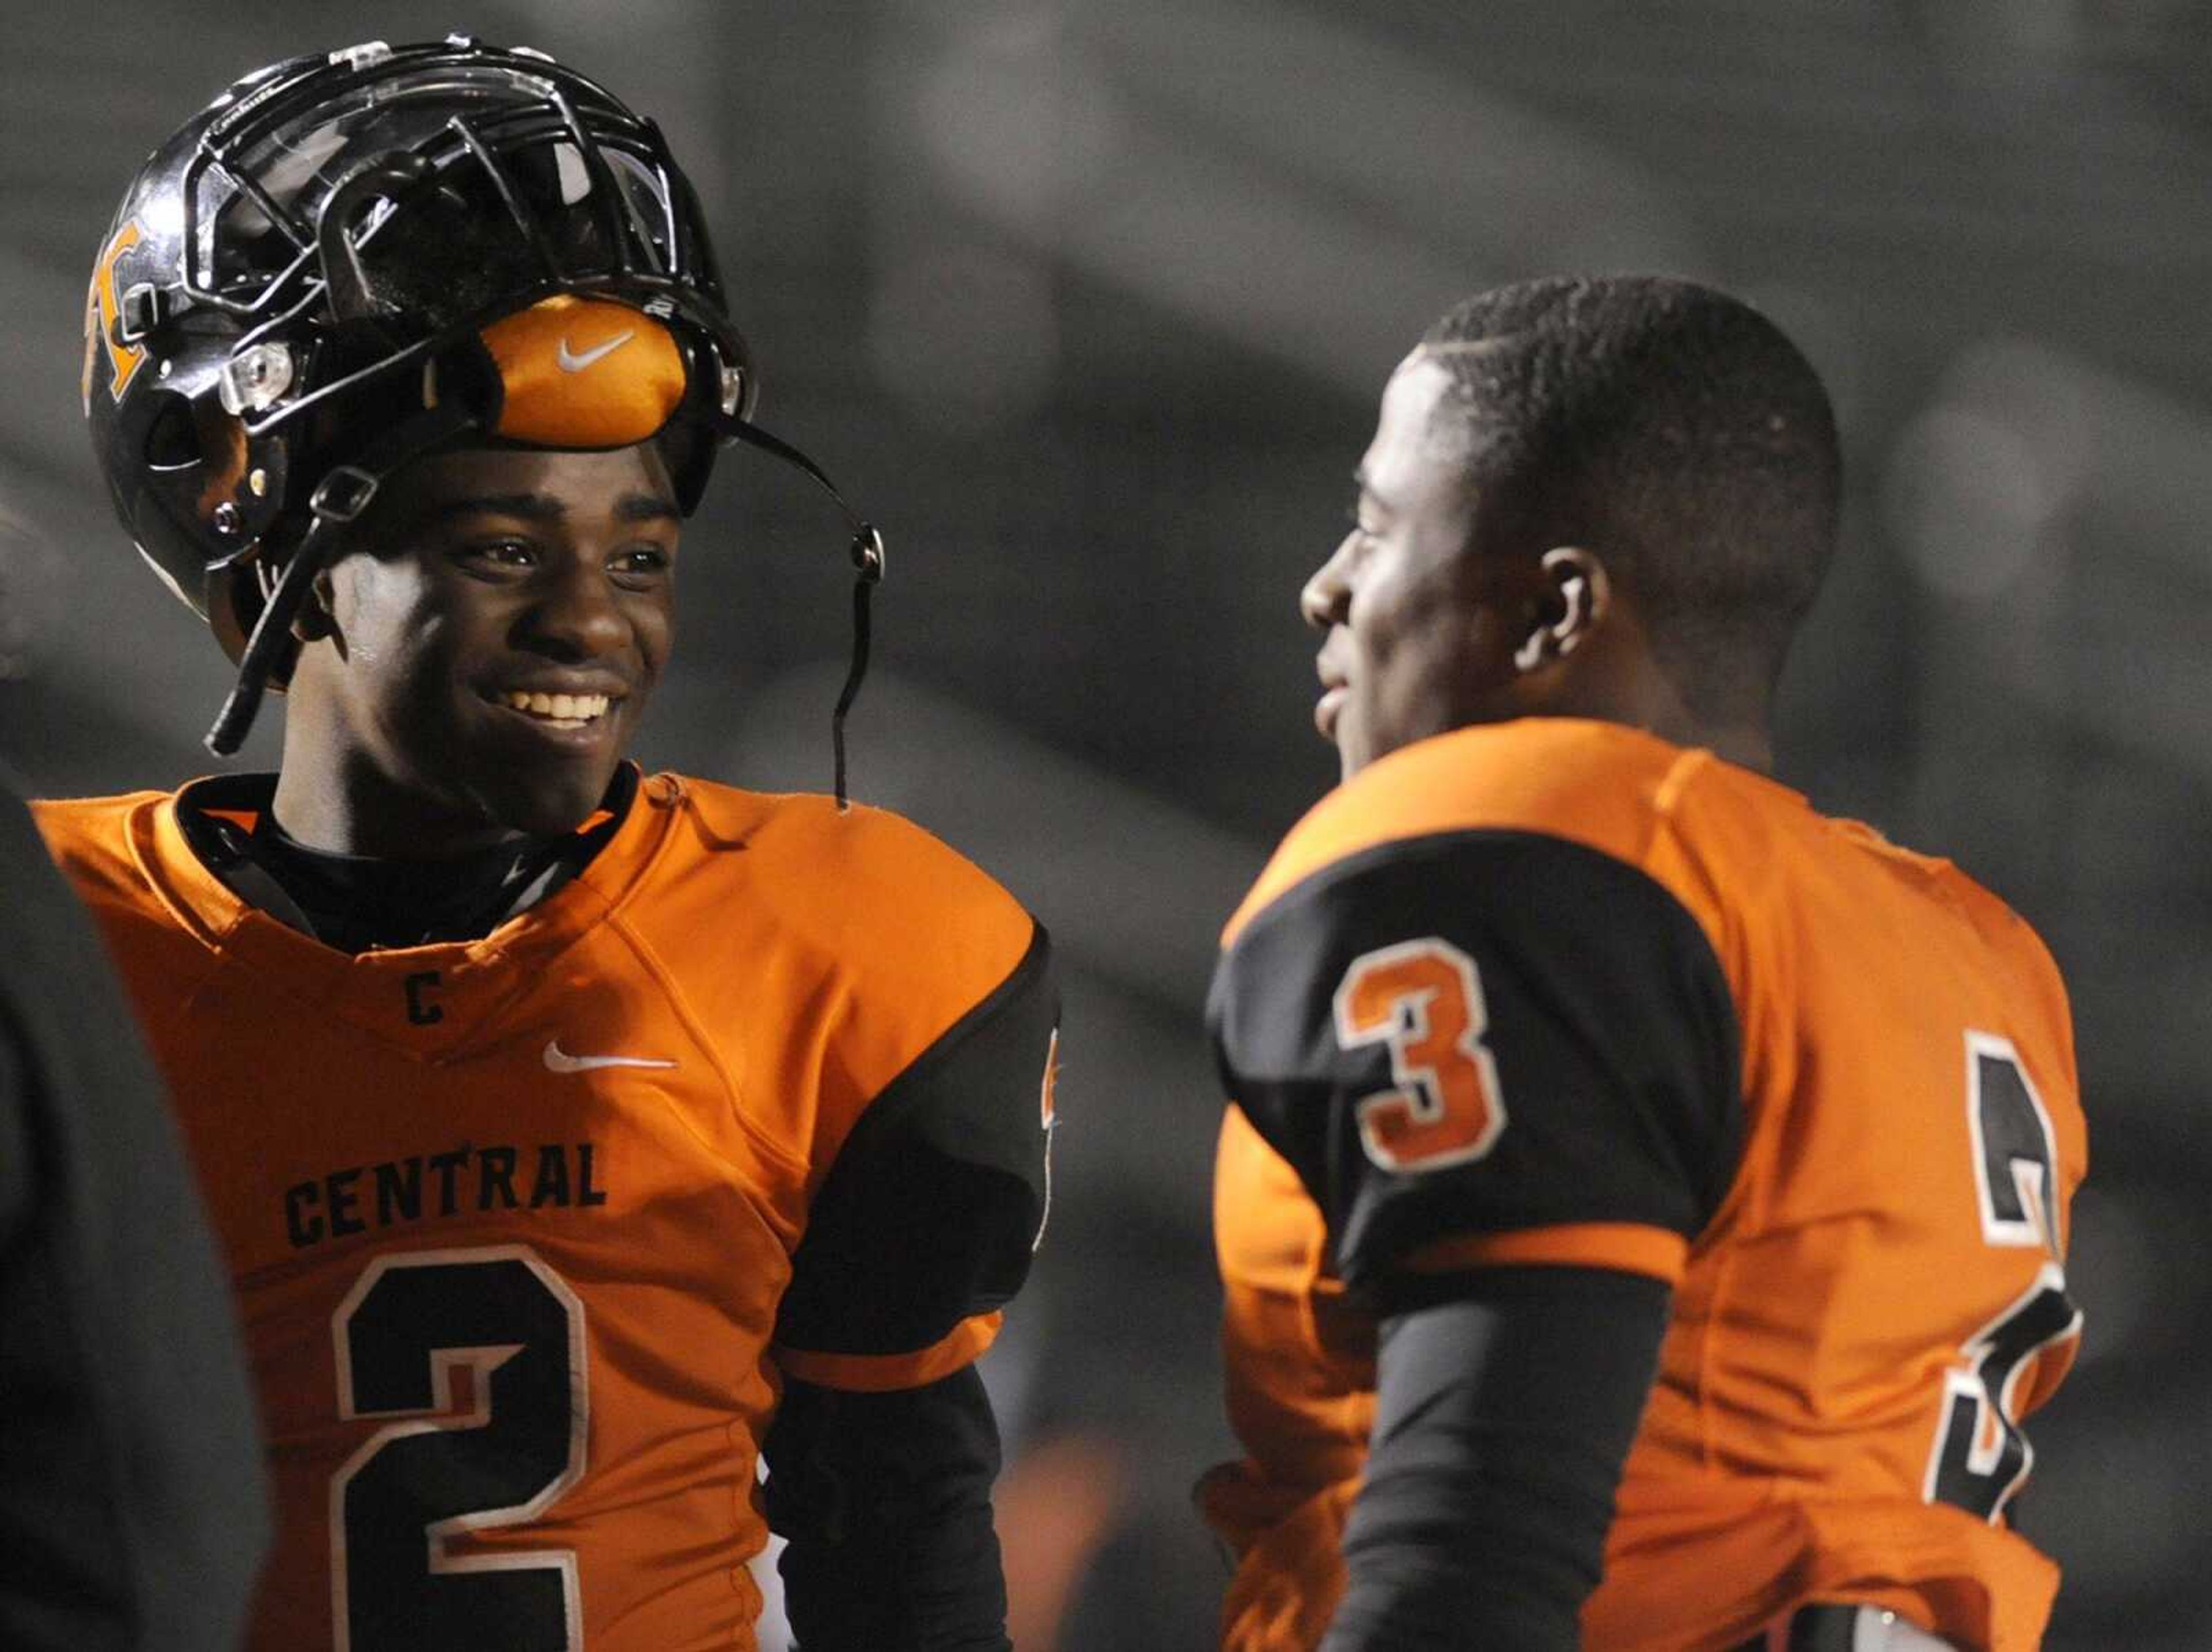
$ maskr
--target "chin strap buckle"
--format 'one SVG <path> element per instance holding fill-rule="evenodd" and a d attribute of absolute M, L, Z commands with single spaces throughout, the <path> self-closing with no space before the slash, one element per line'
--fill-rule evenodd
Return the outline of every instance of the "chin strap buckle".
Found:
<path fill-rule="evenodd" d="M 372 502 L 380 484 L 379 477 L 356 465 L 342 464 L 333 466 L 315 489 L 308 502 L 313 514 L 324 521 L 344 524 L 356 520 Z"/>

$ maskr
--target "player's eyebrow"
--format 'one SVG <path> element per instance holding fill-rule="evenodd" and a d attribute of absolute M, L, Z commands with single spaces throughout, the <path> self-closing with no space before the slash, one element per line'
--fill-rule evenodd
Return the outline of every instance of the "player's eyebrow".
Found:
<path fill-rule="evenodd" d="M 556 523 L 566 519 L 568 508 L 563 501 L 544 493 L 520 491 L 510 493 L 469 495 L 446 501 L 431 512 L 430 520 L 445 521 L 476 515 L 502 515 L 535 522 Z M 611 513 L 617 520 L 627 523 L 681 519 L 681 514 L 672 500 L 657 493 L 633 492 L 617 501 Z"/>
<path fill-rule="evenodd" d="M 526 491 L 467 495 L 442 501 L 428 513 L 428 519 L 441 522 L 475 515 L 505 515 L 529 520 L 554 521 L 565 518 L 566 511 L 562 502 L 546 495 Z"/>
<path fill-rule="evenodd" d="M 681 514 L 672 500 L 656 493 L 633 492 L 617 502 L 613 513 L 617 520 L 630 522 L 660 520 L 681 521 Z"/>
<path fill-rule="evenodd" d="M 1366 467 L 1363 462 L 1352 473 L 1352 479 L 1360 495 L 1386 509 L 1391 508 L 1391 501 L 1375 488 Z"/>

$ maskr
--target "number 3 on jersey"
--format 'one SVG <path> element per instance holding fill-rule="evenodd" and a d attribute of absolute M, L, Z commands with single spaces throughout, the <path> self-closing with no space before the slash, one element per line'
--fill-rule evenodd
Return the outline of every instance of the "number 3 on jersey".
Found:
<path fill-rule="evenodd" d="M 1363 1149 L 1376 1164 L 1392 1172 L 1425 1171 L 1479 1159 L 1491 1150 L 1507 1121 L 1493 1058 L 1482 1041 L 1488 1017 L 1478 971 L 1471 957 L 1439 938 L 1429 937 L 1371 951 L 1352 960 L 1334 994 L 1334 1026 L 1340 1044 L 1347 1051 L 1381 1042 L 1388 1047 L 1395 1087 L 1367 1096 L 1355 1104 Z"/>
<path fill-rule="evenodd" d="M 2033 1466 L 2033 1453 L 2016 1420 L 2026 1408 L 2020 1388 L 2041 1355 L 2079 1334 L 2083 1317 L 2067 1295 L 2059 1252 L 2057 1156 L 2049 1117 L 2012 1044 L 2002 1037 L 1972 1029 L 1966 1033 L 1967 1112 L 1981 1236 L 1991 1248 L 2041 1248 L 2047 1256 L 2030 1286 L 1961 1347 L 1965 1367 L 1946 1373 L 1942 1413 L 1926 1469 L 1924 1497 L 1960 1506 L 1996 1524 Z M 2067 1352 L 2038 1378 L 2046 1393 L 2063 1370 Z"/>

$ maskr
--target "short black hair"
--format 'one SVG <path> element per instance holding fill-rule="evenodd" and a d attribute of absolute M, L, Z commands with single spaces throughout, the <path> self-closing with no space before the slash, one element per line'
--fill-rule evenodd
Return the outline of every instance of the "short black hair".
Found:
<path fill-rule="evenodd" d="M 1474 531 L 1484 548 L 1537 556 L 1553 545 L 1577 544 L 1596 555 L 1646 623 L 1660 660 L 1694 711 L 1718 716 L 1765 709 L 1795 630 L 1815 598 L 1834 550 L 1842 469 L 1832 410 L 1816 372 L 1779 328 L 1741 301 L 1690 282 L 1654 275 L 1538 279 L 1482 292 L 1454 307 L 1424 335 L 1422 348 L 1455 381 L 1438 435 L 1461 446 L 1478 498 Z"/>

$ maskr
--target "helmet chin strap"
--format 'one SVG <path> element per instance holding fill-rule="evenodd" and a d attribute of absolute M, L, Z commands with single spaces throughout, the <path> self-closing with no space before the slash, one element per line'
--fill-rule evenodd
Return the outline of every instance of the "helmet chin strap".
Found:
<path fill-rule="evenodd" d="M 384 479 L 402 465 L 482 422 L 458 400 L 441 404 L 393 427 L 349 464 L 335 466 L 325 476 L 310 501 L 311 523 L 262 609 L 240 657 L 237 679 L 204 743 L 217 756 L 233 756 L 246 739 L 266 692 L 269 678 L 316 575 L 326 566 L 338 528 L 354 521 L 370 503 Z M 755 446 L 787 462 L 814 481 L 842 513 L 854 532 L 848 550 L 855 569 L 852 610 L 852 648 L 848 670 L 831 716 L 835 794 L 840 812 L 848 810 L 845 722 L 865 677 L 871 648 L 871 592 L 884 577 L 887 551 L 882 534 L 848 502 L 820 466 L 799 449 L 758 426 L 719 410 L 708 422 L 715 435 Z"/>
<path fill-rule="evenodd" d="M 457 399 L 392 425 L 349 463 L 333 466 L 319 483 L 309 501 L 310 523 L 264 604 L 242 652 L 234 685 L 203 743 L 218 756 L 234 756 L 250 732 L 273 671 L 315 577 L 328 563 L 337 529 L 354 521 L 369 505 L 385 478 L 403 464 L 480 422 L 475 415 Z"/>

